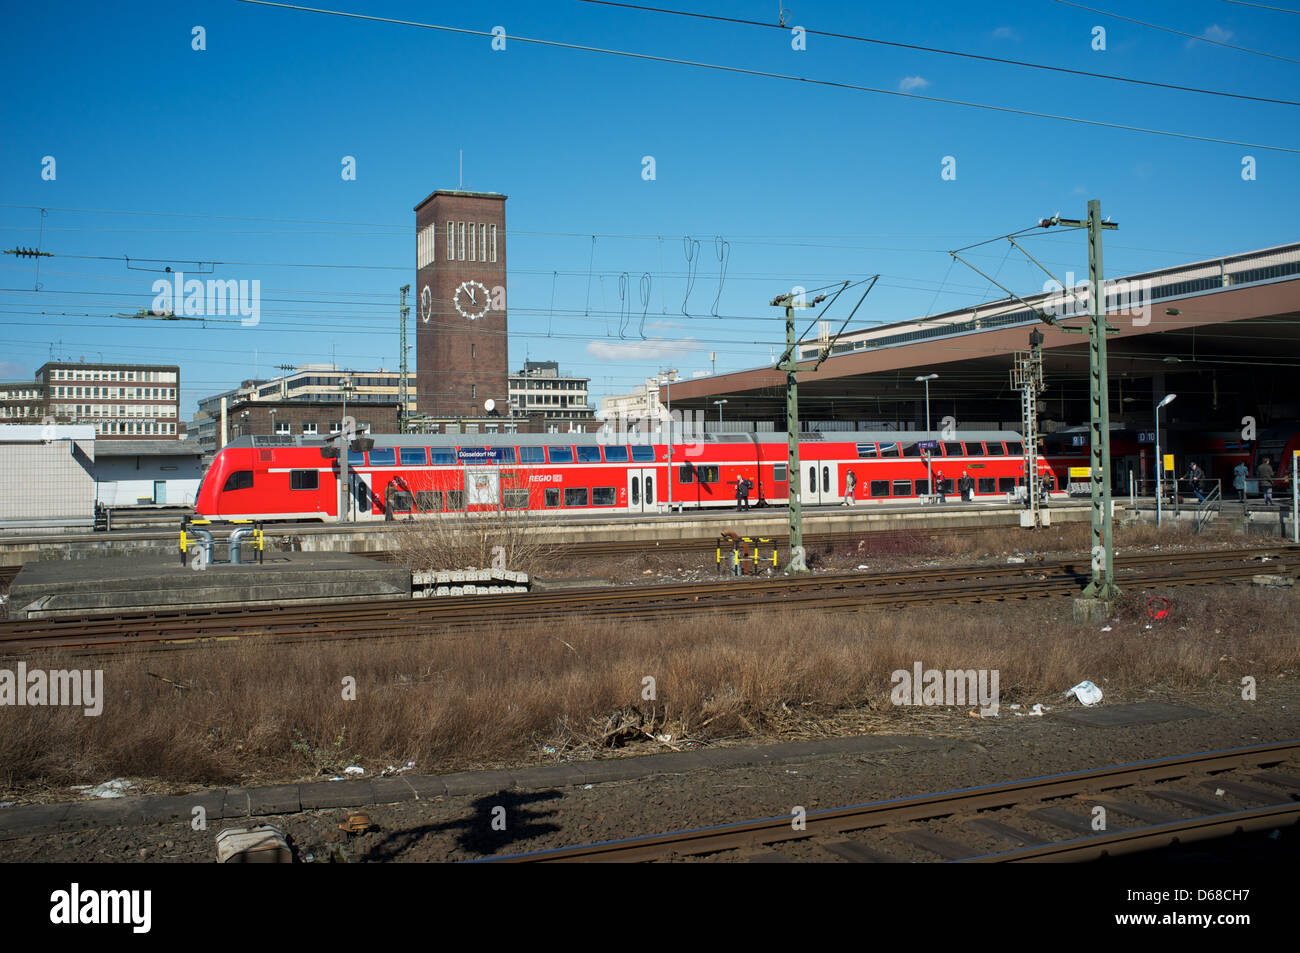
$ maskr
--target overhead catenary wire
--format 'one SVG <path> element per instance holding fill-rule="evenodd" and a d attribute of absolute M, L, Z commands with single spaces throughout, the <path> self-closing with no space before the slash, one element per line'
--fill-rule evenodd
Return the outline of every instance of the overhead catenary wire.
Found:
<path fill-rule="evenodd" d="M 944 104 L 1022 116 L 1173 138 L 1295 154 L 1300 154 L 1300 148 L 1254 143 L 1075 117 L 1017 108 L 873 87 L 857 84 L 658 55 L 514 35 L 509 38 L 514 42 L 608 55 L 772 79 Z M 261 0 L 238 0 L 243 3 L 282 9 L 489 38 L 495 36 L 491 32 L 451 26 Z"/>
<path fill-rule="evenodd" d="M 1203 36 L 1184 32 L 1157 24 L 1087 6 L 1070 0 L 1052 0 L 1059 4 L 1084 10 L 1092 13 L 1117 19 L 1198 41 L 1238 51 L 1288 62 L 1300 64 L 1300 60 L 1268 52 L 1240 46 Z"/>
<path fill-rule="evenodd" d="M 805 32 L 813 35 L 948 56 L 1061 73 L 1176 91 L 1292 106 L 1300 106 L 1300 102 L 1286 99 L 1237 93 L 1128 77 L 1111 74 L 953 50 L 837 32 L 805 28 Z M 678 16 L 773 29 L 786 30 L 784 25 L 735 17 L 655 7 L 612 0 L 578 0 L 591 4 Z"/>

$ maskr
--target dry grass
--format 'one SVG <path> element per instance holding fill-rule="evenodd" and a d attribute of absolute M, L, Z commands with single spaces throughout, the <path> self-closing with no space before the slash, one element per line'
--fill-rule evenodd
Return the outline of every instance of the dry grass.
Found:
<path fill-rule="evenodd" d="M 0 782 L 10 795 L 65 792 L 69 784 L 126 776 L 161 779 L 170 786 L 240 781 L 251 783 L 333 774 L 352 763 L 370 773 L 414 759 L 420 772 L 448 771 L 495 762 L 573 755 L 654 735 L 669 736 L 667 746 L 728 738 L 802 733 L 839 717 L 864 719 L 875 729 L 903 730 L 907 711 L 889 706 L 890 673 L 921 661 L 927 668 L 1000 670 L 1002 704 L 1059 703 L 1062 691 L 1086 677 L 1103 686 L 1110 701 L 1136 697 L 1150 689 L 1177 694 L 1236 684 L 1244 673 L 1262 679 L 1300 668 L 1300 647 L 1292 631 L 1299 598 L 1293 592 L 1226 587 L 1175 592 L 1173 615 L 1149 628 L 1140 593 L 1127 595 L 1111 632 L 1071 624 L 1068 600 L 845 615 L 772 611 L 743 617 L 719 615 L 662 625 L 610 629 L 581 619 L 505 634 L 290 646 L 243 643 L 104 662 L 106 703 L 97 719 L 67 709 L 8 708 L 0 741 Z M 28 660 L 31 667 L 68 668 L 72 660 L 58 656 Z M 356 700 L 343 699 L 344 676 L 356 678 Z M 655 698 L 643 697 L 646 676 L 655 679 Z"/>
<path fill-rule="evenodd" d="M 540 540 L 540 517 L 531 511 L 499 509 L 489 511 L 460 512 L 399 522 L 392 535 L 392 549 L 395 561 L 415 571 L 501 568 L 526 572 L 533 576 L 554 567 L 561 547 Z"/>

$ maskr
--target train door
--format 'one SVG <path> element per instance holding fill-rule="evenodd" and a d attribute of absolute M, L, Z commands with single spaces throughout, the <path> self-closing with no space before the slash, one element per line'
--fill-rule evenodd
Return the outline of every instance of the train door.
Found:
<path fill-rule="evenodd" d="M 800 501 L 806 505 L 835 502 L 838 476 L 836 464 L 824 461 L 806 460 L 801 463 L 803 480 L 800 489 Z"/>
<path fill-rule="evenodd" d="M 484 466 L 476 467 L 467 466 L 465 470 L 466 500 L 468 505 L 484 505 L 497 506 L 500 501 L 500 473 L 497 467 Z"/>
<path fill-rule="evenodd" d="M 634 469 L 627 470 L 628 490 L 628 508 L 630 512 L 656 512 L 655 470 L 651 469 Z"/>

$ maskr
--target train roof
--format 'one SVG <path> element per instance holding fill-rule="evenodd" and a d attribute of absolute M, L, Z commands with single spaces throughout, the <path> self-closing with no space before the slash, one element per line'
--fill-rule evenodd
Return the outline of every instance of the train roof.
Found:
<path fill-rule="evenodd" d="M 410 447 L 598 445 L 628 443 L 668 444 L 665 434 L 587 433 L 547 434 L 481 434 L 370 434 L 376 448 Z M 926 440 L 1020 441 L 1022 436 L 1015 431 L 993 430 L 961 430 L 946 436 L 940 431 L 850 431 L 808 432 L 800 435 L 801 442 L 886 443 Z M 727 433 L 677 434 L 674 443 L 737 444 L 785 444 L 787 439 L 784 431 L 758 433 Z M 226 447 L 317 447 L 331 445 L 332 438 L 307 435 L 279 435 L 271 436 L 245 435 L 230 441 Z"/>

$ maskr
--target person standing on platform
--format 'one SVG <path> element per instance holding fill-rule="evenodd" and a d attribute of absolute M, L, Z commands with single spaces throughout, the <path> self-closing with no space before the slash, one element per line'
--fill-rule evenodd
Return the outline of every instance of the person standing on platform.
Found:
<path fill-rule="evenodd" d="M 963 470 L 962 476 L 959 481 L 958 488 L 963 502 L 970 502 L 974 483 L 973 479 L 969 476 L 968 471 Z"/>
<path fill-rule="evenodd" d="M 1233 485 L 1238 493 L 1239 501 L 1244 505 L 1246 501 L 1246 481 L 1248 474 L 1248 468 L 1244 462 L 1239 462 L 1233 472 L 1234 476 Z"/>
<path fill-rule="evenodd" d="M 845 506 L 853 506 L 854 502 L 856 482 L 856 476 L 853 470 L 849 469 L 846 476 L 844 502 Z"/>
<path fill-rule="evenodd" d="M 736 511 L 742 510 L 742 504 L 745 494 L 745 478 L 741 476 L 736 479 L 735 489 Z"/>
<path fill-rule="evenodd" d="M 942 470 L 935 471 L 935 485 L 931 491 L 938 494 L 939 503 L 946 503 L 945 478 Z"/>
<path fill-rule="evenodd" d="M 1270 507 L 1273 503 L 1273 488 L 1274 472 L 1271 462 L 1271 458 L 1266 457 L 1257 467 L 1257 475 L 1259 479 L 1259 484 L 1264 496 L 1264 504 Z"/>

